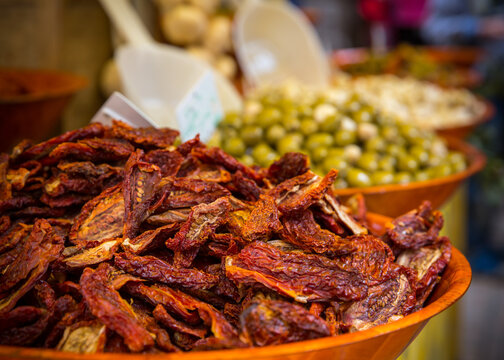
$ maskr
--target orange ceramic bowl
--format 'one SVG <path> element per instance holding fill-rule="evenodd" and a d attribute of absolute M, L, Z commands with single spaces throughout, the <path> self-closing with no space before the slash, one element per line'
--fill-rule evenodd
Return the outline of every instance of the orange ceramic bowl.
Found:
<path fill-rule="evenodd" d="M 7 69 L 0 69 L 0 151 L 6 151 L 23 139 L 27 138 L 36 141 L 41 141 L 52 135 L 57 129 L 58 121 L 65 107 L 75 93 L 87 85 L 87 80 L 82 77 L 62 72 L 45 70 Z"/>
<path fill-rule="evenodd" d="M 458 139 L 452 138 L 447 138 L 448 148 L 464 153 L 469 165 L 466 170 L 455 174 L 440 178 L 401 185 L 397 184 L 374 186 L 363 188 L 348 188 L 334 190 L 344 201 L 355 194 L 360 193 L 364 195 L 366 202 L 367 209 L 371 212 L 377 213 L 392 217 L 397 217 L 419 206 L 423 200 L 429 200 L 434 208 L 438 208 L 451 196 L 461 183 L 473 175 L 482 170 L 486 163 L 486 158 L 484 154 L 472 146 Z"/>
<path fill-rule="evenodd" d="M 495 108 L 493 104 L 487 100 L 480 98 L 478 99 L 484 104 L 485 108 L 484 112 L 479 116 L 474 119 L 471 123 L 465 125 L 453 127 L 440 128 L 436 129 L 436 133 L 441 136 L 448 138 L 452 137 L 454 138 L 463 139 L 469 135 L 479 126 L 487 122 L 494 116 L 495 112 Z"/>
<path fill-rule="evenodd" d="M 323 360 L 327 359 L 350 360 L 368 360 L 372 359 L 389 360 L 396 359 L 419 333 L 429 320 L 455 303 L 467 290 L 471 281 L 471 270 L 469 264 L 463 255 L 458 250 L 453 249 L 452 257 L 439 282 L 424 308 L 399 320 L 362 331 L 343 335 L 268 347 L 200 352 L 174 353 L 158 355 L 150 354 L 141 355 L 135 354 L 114 354 L 108 353 L 84 355 L 60 352 L 46 349 L 0 346 L 0 359 L 51 359 L 60 360 L 64 359 L 99 360 L 112 359 L 135 360 L 230 360 L 234 359 L 249 360 L 276 360 L 280 359 L 299 360 Z M 379 215 L 369 214 L 368 221 L 372 226 L 373 230 L 378 233 L 383 232 L 386 223 L 392 219 Z"/>

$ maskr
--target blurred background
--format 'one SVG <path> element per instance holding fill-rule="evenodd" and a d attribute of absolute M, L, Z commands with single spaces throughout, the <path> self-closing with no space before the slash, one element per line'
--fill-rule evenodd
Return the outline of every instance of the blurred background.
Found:
<path fill-rule="evenodd" d="M 500 340 L 504 331 L 504 147 L 504 103 L 504 0 L 292 0 L 293 5 L 299 6 L 315 27 L 332 66 L 355 76 L 386 73 L 392 70 L 421 79 L 438 82 L 443 86 L 463 86 L 490 100 L 495 108 L 494 116 L 470 135 L 469 141 L 484 151 L 489 159 L 486 168 L 459 190 L 443 208 L 447 224 L 445 231 L 469 259 L 474 273 L 473 282 L 468 292 L 458 305 L 430 322 L 427 328 L 403 355 L 402 359 L 501 359 L 504 352 L 504 343 Z M 122 41 L 97 0 L 0 0 L 0 67 L 62 70 L 84 77 L 86 82 L 75 87 L 76 94 L 41 136 L 45 137 L 85 125 L 112 91 L 121 89 L 120 78 L 112 58 L 114 49 Z M 201 10 L 190 13 L 174 13 L 174 4 L 182 1 L 163 1 L 131 0 L 133 5 L 156 40 L 176 45 L 209 62 L 221 73 L 241 88 L 240 72 L 232 48 L 221 37 L 230 30 L 233 13 L 241 1 L 187 1 Z M 178 29 L 176 25 L 187 17 L 195 23 L 194 36 Z M 197 34 L 215 34 L 200 42 Z M 197 21 L 204 18 L 205 28 Z"/>

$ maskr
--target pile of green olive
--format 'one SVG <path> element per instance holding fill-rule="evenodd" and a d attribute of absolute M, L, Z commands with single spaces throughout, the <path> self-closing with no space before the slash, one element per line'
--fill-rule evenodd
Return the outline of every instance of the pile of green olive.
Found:
<path fill-rule="evenodd" d="M 277 92 L 272 92 L 247 100 L 243 113 L 228 113 L 220 123 L 208 145 L 220 147 L 246 164 L 266 167 L 286 152 L 299 152 L 307 154 L 311 160 L 311 169 L 322 176 L 333 168 L 340 170 L 336 187 L 362 187 L 391 184 L 402 184 L 442 177 L 464 170 L 467 166 L 463 154 L 448 150 L 444 142 L 434 133 L 381 115 L 368 105 L 364 104 L 354 95 L 339 103 L 330 100 L 322 94 L 309 97 L 300 101 Z"/>

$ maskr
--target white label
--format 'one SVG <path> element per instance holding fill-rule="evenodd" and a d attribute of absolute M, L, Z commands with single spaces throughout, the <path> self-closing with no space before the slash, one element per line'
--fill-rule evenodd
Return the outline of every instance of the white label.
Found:
<path fill-rule="evenodd" d="M 182 141 L 189 140 L 199 133 L 200 137 L 203 142 L 208 141 L 212 135 L 218 122 L 223 116 L 223 111 L 219 99 L 214 77 L 210 71 L 206 71 L 204 75 L 199 80 L 187 95 L 185 96 L 176 109 L 176 116 L 180 129 Z"/>

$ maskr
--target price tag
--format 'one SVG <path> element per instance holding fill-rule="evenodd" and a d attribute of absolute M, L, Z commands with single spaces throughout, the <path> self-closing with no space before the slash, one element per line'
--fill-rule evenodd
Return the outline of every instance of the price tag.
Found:
<path fill-rule="evenodd" d="M 204 142 L 208 141 L 211 137 L 217 124 L 223 118 L 223 111 L 219 99 L 214 76 L 210 71 L 206 71 L 194 86 L 176 107 L 175 113 L 180 130 L 182 140 L 185 141 L 193 138 L 196 134 L 200 134 L 200 138 Z"/>

